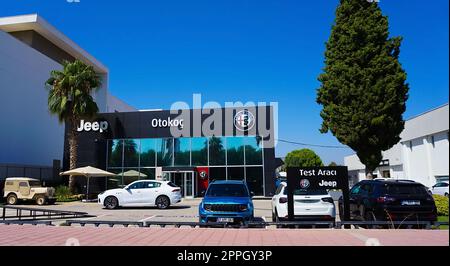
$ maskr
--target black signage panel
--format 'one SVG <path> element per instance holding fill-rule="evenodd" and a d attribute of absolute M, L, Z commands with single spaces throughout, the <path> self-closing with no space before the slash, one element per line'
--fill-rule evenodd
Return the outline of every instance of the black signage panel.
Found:
<path fill-rule="evenodd" d="M 343 191 L 344 214 L 340 214 L 343 220 L 349 220 L 349 203 L 348 198 L 349 194 L 348 171 L 347 167 L 343 166 L 335 166 L 331 167 L 287 167 L 287 174 L 288 196 L 288 214 L 289 220 L 294 220 L 294 191 L 298 189 L 339 189 Z"/>

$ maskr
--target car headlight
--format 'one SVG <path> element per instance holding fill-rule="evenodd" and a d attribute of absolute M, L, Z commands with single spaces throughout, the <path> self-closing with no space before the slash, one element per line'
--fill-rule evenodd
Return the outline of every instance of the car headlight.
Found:
<path fill-rule="evenodd" d="M 242 211 L 247 211 L 248 209 L 248 205 L 246 204 L 240 204 L 239 206 L 239 210 Z"/>
<path fill-rule="evenodd" d="M 208 211 L 211 211 L 211 206 L 212 208 L 211 204 L 203 204 L 203 208 Z"/>

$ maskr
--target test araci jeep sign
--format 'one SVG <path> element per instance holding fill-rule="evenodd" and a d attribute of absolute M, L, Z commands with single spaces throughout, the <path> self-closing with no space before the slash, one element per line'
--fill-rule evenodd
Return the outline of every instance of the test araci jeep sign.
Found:
<path fill-rule="evenodd" d="M 349 220 L 349 205 L 348 198 L 349 194 L 348 171 L 347 167 L 343 166 L 337 166 L 335 167 L 287 167 L 287 174 L 288 196 L 288 212 L 289 220 L 294 220 L 294 210 L 293 206 L 294 198 L 294 191 L 298 189 L 338 189 L 342 190 L 344 205 L 344 213 L 340 215 L 342 220 Z"/>

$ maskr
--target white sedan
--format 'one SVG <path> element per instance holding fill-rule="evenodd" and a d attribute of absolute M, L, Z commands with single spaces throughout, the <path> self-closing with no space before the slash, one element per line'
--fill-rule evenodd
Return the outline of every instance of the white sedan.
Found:
<path fill-rule="evenodd" d="M 333 199 L 327 191 L 326 189 L 299 189 L 294 192 L 294 217 L 296 220 L 323 221 L 335 221 L 336 213 L 335 205 Z M 287 220 L 288 216 L 287 199 L 287 182 L 281 182 L 272 199 L 272 220 L 275 222 Z"/>
<path fill-rule="evenodd" d="M 98 203 L 108 209 L 113 209 L 120 206 L 127 207 L 156 206 L 160 209 L 166 209 L 171 205 L 181 201 L 181 189 L 173 183 L 168 181 L 142 180 L 131 183 L 123 188 L 112 189 L 103 192 L 98 195 Z"/>
<path fill-rule="evenodd" d="M 449 194 L 449 183 L 444 181 L 445 182 L 439 182 L 434 185 L 431 190 L 432 194 L 436 194 L 446 196 L 450 195 Z"/>

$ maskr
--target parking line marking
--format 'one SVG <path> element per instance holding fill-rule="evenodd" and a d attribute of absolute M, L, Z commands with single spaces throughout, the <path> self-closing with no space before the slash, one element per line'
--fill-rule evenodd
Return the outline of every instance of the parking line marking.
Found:
<path fill-rule="evenodd" d="M 263 216 L 261 217 L 264 222 L 266 222 L 266 218 L 267 217 Z M 266 224 L 264 228 L 267 229 L 267 225 Z"/>
<path fill-rule="evenodd" d="M 139 222 L 143 222 L 148 220 L 157 216 L 158 215 L 152 215 L 154 216 L 150 216 L 146 218 L 139 220 Z"/>

